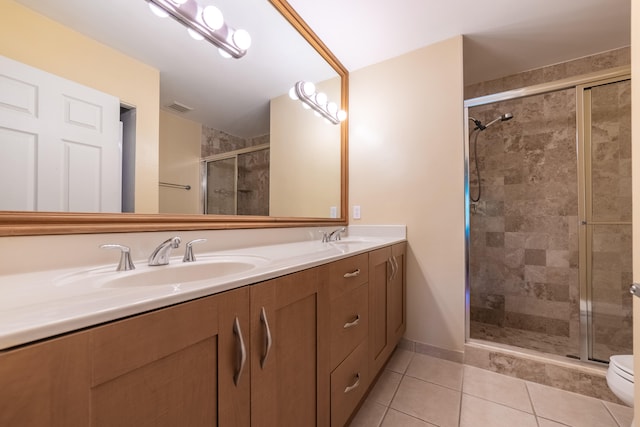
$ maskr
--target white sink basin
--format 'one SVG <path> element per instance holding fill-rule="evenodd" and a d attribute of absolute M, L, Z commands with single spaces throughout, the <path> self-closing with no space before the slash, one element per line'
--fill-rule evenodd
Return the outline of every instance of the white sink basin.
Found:
<path fill-rule="evenodd" d="M 60 286 L 77 285 L 84 285 L 102 288 L 119 288 L 165 286 L 173 286 L 209 280 L 213 281 L 221 277 L 249 271 L 268 262 L 265 258 L 249 256 L 201 256 L 196 262 L 183 263 L 180 259 L 172 260 L 168 265 L 151 267 L 147 265 L 137 266 L 136 270 L 118 272 L 112 267 L 102 267 L 98 269 L 71 275 L 58 280 L 56 284 Z"/>

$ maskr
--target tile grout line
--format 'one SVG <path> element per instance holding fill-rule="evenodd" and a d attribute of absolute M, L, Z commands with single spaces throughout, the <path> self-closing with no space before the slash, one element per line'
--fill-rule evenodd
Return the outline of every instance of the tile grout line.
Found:
<path fill-rule="evenodd" d="M 609 408 L 604 402 L 605 401 L 600 400 L 600 403 L 604 406 L 606 411 L 607 411 L 614 421 L 617 426 L 619 427 L 623 427 L 625 426 L 621 426 L 618 420 Z"/>
<path fill-rule="evenodd" d="M 464 392 L 465 371 L 464 366 L 465 366 L 463 363 L 462 368 L 462 377 L 460 387 L 460 398 L 459 402 L 458 421 L 458 427 L 460 427 L 460 426 L 462 419 L 461 417 L 462 413 L 462 407 L 463 401 L 462 403 Z"/>
<path fill-rule="evenodd" d="M 535 406 L 532 398 L 531 395 L 527 381 L 522 380 L 525 386 L 525 389 L 527 392 L 528 399 L 532 409 L 533 414 L 535 418 L 536 424 L 539 427 L 540 424 L 539 421 Z"/>

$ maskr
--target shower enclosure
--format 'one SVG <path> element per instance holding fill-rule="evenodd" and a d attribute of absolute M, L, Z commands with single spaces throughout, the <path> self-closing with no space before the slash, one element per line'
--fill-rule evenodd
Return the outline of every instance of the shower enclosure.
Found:
<path fill-rule="evenodd" d="M 264 144 L 208 157 L 202 160 L 203 209 L 205 214 L 238 215 L 269 215 L 269 144 Z"/>
<path fill-rule="evenodd" d="M 628 69 L 569 79 L 465 101 L 467 119 L 467 242 L 468 264 L 467 287 L 467 338 L 486 340 L 583 360 L 607 361 L 610 355 L 632 353 L 631 299 L 628 291 L 631 280 L 631 192 L 630 83 Z M 480 130 L 474 120 L 485 124 L 506 113 L 513 114 L 513 119 Z"/>

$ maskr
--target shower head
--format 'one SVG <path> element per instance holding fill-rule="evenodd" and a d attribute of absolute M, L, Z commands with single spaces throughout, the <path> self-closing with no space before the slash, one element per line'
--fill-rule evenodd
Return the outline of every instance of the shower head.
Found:
<path fill-rule="evenodd" d="M 505 113 L 491 121 L 485 125 L 482 124 L 481 121 L 476 119 L 472 117 L 469 117 L 469 120 L 473 121 L 476 126 L 476 129 L 478 129 L 481 131 L 485 130 L 487 128 L 495 123 L 499 121 L 507 121 L 513 118 L 513 114 L 511 113 Z"/>

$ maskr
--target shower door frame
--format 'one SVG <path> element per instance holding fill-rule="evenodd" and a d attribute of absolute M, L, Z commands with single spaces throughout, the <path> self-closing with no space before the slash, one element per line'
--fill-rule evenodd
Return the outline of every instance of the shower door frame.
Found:
<path fill-rule="evenodd" d="M 223 153 L 206 157 L 201 159 L 201 202 L 203 214 L 208 214 L 208 164 L 213 162 L 225 160 L 234 159 L 235 163 L 234 170 L 234 211 L 233 215 L 237 215 L 238 207 L 238 157 L 242 155 L 270 149 L 270 144 L 266 143 L 248 147 Z"/>
<path fill-rule="evenodd" d="M 610 82 L 630 78 L 631 66 L 623 66 L 600 71 L 571 77 L 555 81 L 497 93 L 469 99 L 464 101 L 464 169 L 464 198 L 465 220 L 465 342 L 473 341 L 470 335 L 470 291 L 470 205 L 469 190 L 470 186 L 469 161 L 470 157 L 469 148 L 470 129 L 469 122 L 469 109 L 473 107 L 553 92 L 561 90 L 576 89 L 576 147 L 578 159 L 578 182 L 584 181 L 584 154 L 582 149 L 584 134 L 584 121 L 582 114 L 584 107 L 582 98 L 585 87 L 597 86 L 601 82 Z M 580 270 L 580 360 L 589 362 L 589 344 L 587 340 L 590 303 L 583 292 L 583 286 L 587 287 L 587 281 L 582 279 L 586 271 L 586 267 L 583 258 L 583 240 L 580 240 Z M 583 184 L 579 184 L 579 221 L 583 220 L 586 207 L 585 195 L 582 190 Z M 586 227 L 582 225 L 579 232 L 581 239 L 586 239 Z"/>
<path fill-rule="evenodd" d="M 579 213 L 580 225 L 579 230 L 580 252 L 580 310 L 580 359 L 584 361 L 606 362 L 595 358 L 593 349 L 594 339 L 589 339 L 593 334 L 594 329 L 593 308 L 593 285 L 592 268 L 593 262 L 591 258 L 594 226 L 619 225 L 632 225 L 632 222 L 614 221 L 594 221 L 592 209 L 593 198 L 592 183 L 592 140 L 591 89 L 600 86 L 632 80 L 630 73 L 620 76 L 600 80 L 576 86 L 576 110 L 578 146 L 578 164 L 579 182 Z"/>

